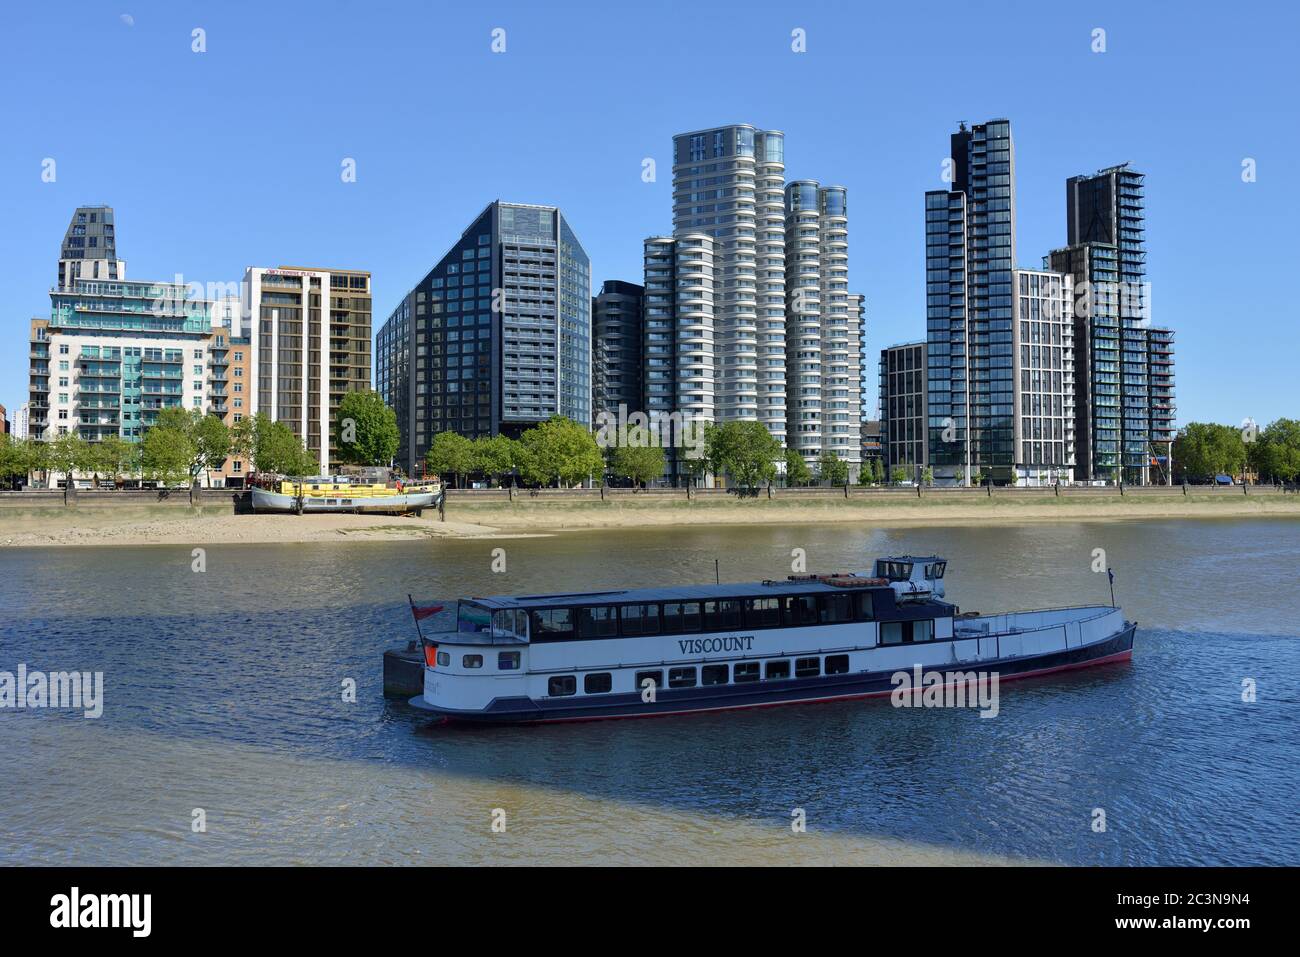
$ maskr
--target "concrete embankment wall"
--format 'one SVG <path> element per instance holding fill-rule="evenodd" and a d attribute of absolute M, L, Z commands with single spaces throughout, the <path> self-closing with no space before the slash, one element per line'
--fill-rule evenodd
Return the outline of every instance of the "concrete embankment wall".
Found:
<path fill-rule="evenodd" d="M 63 490 L 27 490 L 0 492 L 0 520 L 7 513 L 28 516 L 48 511 L 62 515 L 67 509 L 90 510 L 127 509 L 146 514 L 177 514 L 187 510 L 192 514 L 218 515 L 244 512 L 250 510 L 249 493 L 245 491 L 221 489 L 199 489 L 194 491 L 192 501 L 189 490 L 77 490 L 66 498 Z"/>

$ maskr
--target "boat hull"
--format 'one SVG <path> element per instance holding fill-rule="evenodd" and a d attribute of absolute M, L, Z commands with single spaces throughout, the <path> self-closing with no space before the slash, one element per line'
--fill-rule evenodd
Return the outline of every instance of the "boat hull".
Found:
<path fill-rule="evenodd" d="M 458 711 L 429 704 L 423 695 L 410 699 L 410 705 L 457 722 L 501 724 L 529 724 L 680 715 L 716 711 L 852 700 L 890 695 L 896 690 L 894 670 L 738 684 L 659 690 L 655 702 L 644 702 L 639 694 L 615 694 L 585 699 L 535 699 L 524 697 L 498 698 L 482 711 Z M 930 671 L 995 672 L 1000 682 L 1123 662 L 1131 659 L 1137 623 L 1127 623 L 1110 637 L 1081 646 L 1039 654 L 952 664 L 946 669 L 926 668 Z"/>
<path fill-rule="evenodd" d="M 302 496 L 302 514 L 327 513 L 360 513 L 401 514 L 420 511 L 425 508 L 436 507 L 440 492 L 421 492 L 386 496 L 367 496 L 349 497 L 343 494 L 327 496 Z M 254 512 L 269 513 L 297 513 L 299 509 L 299 497 L 254 487 L 252 491 L 252 504 Z"/>

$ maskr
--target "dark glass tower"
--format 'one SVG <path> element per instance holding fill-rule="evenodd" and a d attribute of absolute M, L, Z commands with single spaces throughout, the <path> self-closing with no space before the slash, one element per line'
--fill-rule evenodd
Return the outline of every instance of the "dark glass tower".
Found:
<path fill-rule="evenodd" d="M 558 413 L 587 426 L 591 421 L 591 299 L 589 258 L 557 207 L 492 202 L 488 205 L 426 276 L 400 302 L 378 333 L 377 386 L 386 403 L 397 411 L 401 439 L 397 461 L 414 473 L 437 433 L 450 430 L 471 438 L 502 433 L 514 435 Z"/>
<path fill-rule="evenodd" d="M 593 416 L 605 411 L 617 416 L 620 405 L 624 405 L 629 413 L 644 409 L 642 373 L 643 359 L 642 309 L 645 290 L 643 286 L 625 281 L 610 280 L 603 283 L 599 292 L 593 299 L 593 356 Z"/>
<path fill-rule="evenodd" d="M 976 470 L 993 480 L 1010 480 L 1014 463 L 1014 371 L 1012 291 L 1015 244 L 1014 152 L 1009 121 L 1000 119 L 968 128 L 963 124 L 951 137 L 952 189 L 926 193 L 928 423 L 930 459 L 937 478 L 967 481 Z"/>

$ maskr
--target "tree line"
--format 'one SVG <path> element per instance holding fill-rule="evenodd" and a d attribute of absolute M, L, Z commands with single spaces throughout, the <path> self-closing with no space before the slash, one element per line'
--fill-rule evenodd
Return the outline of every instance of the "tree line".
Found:
<path fill-rule="evenodd" d="M 1173 443 L 1172 456 L 1175 469 L 1190 480 L 1208 480 L 1220 474 L 1236 476 L 1249 470 L 1266 482 L 1293 483 L 1300 477 L 1300 420 L 1280 418 L 1260 430 L 1253 425 L 1231 426 L 1212 423 L 1191 423 L 1181 430 Z"/>

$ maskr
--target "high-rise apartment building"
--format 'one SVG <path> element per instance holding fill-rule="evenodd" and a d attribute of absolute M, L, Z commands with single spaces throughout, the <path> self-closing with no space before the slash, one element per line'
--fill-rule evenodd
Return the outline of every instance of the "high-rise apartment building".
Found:
<path fill-rule="evenodd" d="M 1070 273 L 1075 284 L 1076 370 L 1076 427 L 1079 450 L 1079 473 L 1082 478 L 1142 484 L 1169 478 L 1166 455 L 1174 438 L 1173 335 L 1169 329 L 1151 327 L 1149 290 L 1146 281 L 1144 175 L 1125 164 L 1067 180 L 1067 247 L 1052 251 L 1045 260 L 1053 269 Z"/>
<path fill-rule="evenodd" d="M 674 137 L 673 237 L 647 240 L 645 387 L 648 413 L 659 410 L 671 387 L 677 398 L 671 409 L 712 422 L 758 420 L 787 447 L 798 450 L 811 465 L 827 449 L 848 462 L 855 477 L 860 460 L 862 298 L 848 293 L 847 202 L 845 189 L 809 181 L 784 182 L 784 134 L 736 124 Z M 674 295 L 654 291 L 655 281 L 673 275 Z"/>
<path fill-rule="evenodd" d="M 368 390 L 371 380 L 371 285 L 369 271 L 296 267 L 249 267 L 245 274 L 242 293 L 242 311 L 248 319 L 249 350 L 255 378 L 249 383 L 253 412 L 265 412 L 272 420 L 285 423 L 317 459 L 321 475 L 329 475 L 338 463 L 336 411 L 346 392 Z"/>
<path fill-rule="evenodd" d="M 1014 372 L 1014 467 L 1013 484 L 1039 486 L 1073 480 L 1075 463 L 1075 413 L 1073 292 L 1071 276 L 1055 271 L 1014 269 L 1012 293 Z"/>
<path fill-rule="evenodd" d="M 443 257 L 400 302 L 378 332 L 377 386 L 386 403 L 397 412 L 401 442 L 397 459 L 411 473 L 417 472 L 436 433 L 451 430 L 471 438 L 504 433 L 514 435 L 558 413 L 587 426 L 592 422 L 592 372 L 590 260 L 559 208 L 494 201 L 487 206 Z"/>
<path fill-rule="evenodd" d="M 644 286 L 617 280 L 607 280 L 592 301 L 592 403 L 593 419 L 603 411 L 617 416 L 620 405 L 631 411 L 644 410 L 643 370 L 644 366 L 643 302 Z"/>
<path fill-rule="evenodd" d="M 113 210 L 108 207 L 81 207 L 75 211 L 60 250 L 57 286 L 51 291 L 51 313 L 49 319 L 32 319 L 30 341 L 29 430 L 31 437 L 46 441 L 73 432 L 92 442 L 114 435 L 137 442 L 165 407 L 206 410 L 209 405 L 208 361 L 214 302 L 193 296 L 185 283 L 127 280 L 125 263 L 117 259 Z"/>
<path fill-rule="evenodd" d="M 1000 119 L 968 128 L 963 122 L 950 139 L 951 189 L 925 193 L 926 243 L 928 407 L 929 456 L 937 481 L 967 483 L 976 470 L 993 481 L 1011 481 L 1015 462 L 1014 362 L 1012 308 L 1015 255 L 1015 161 L 1009 120 Z"/>

